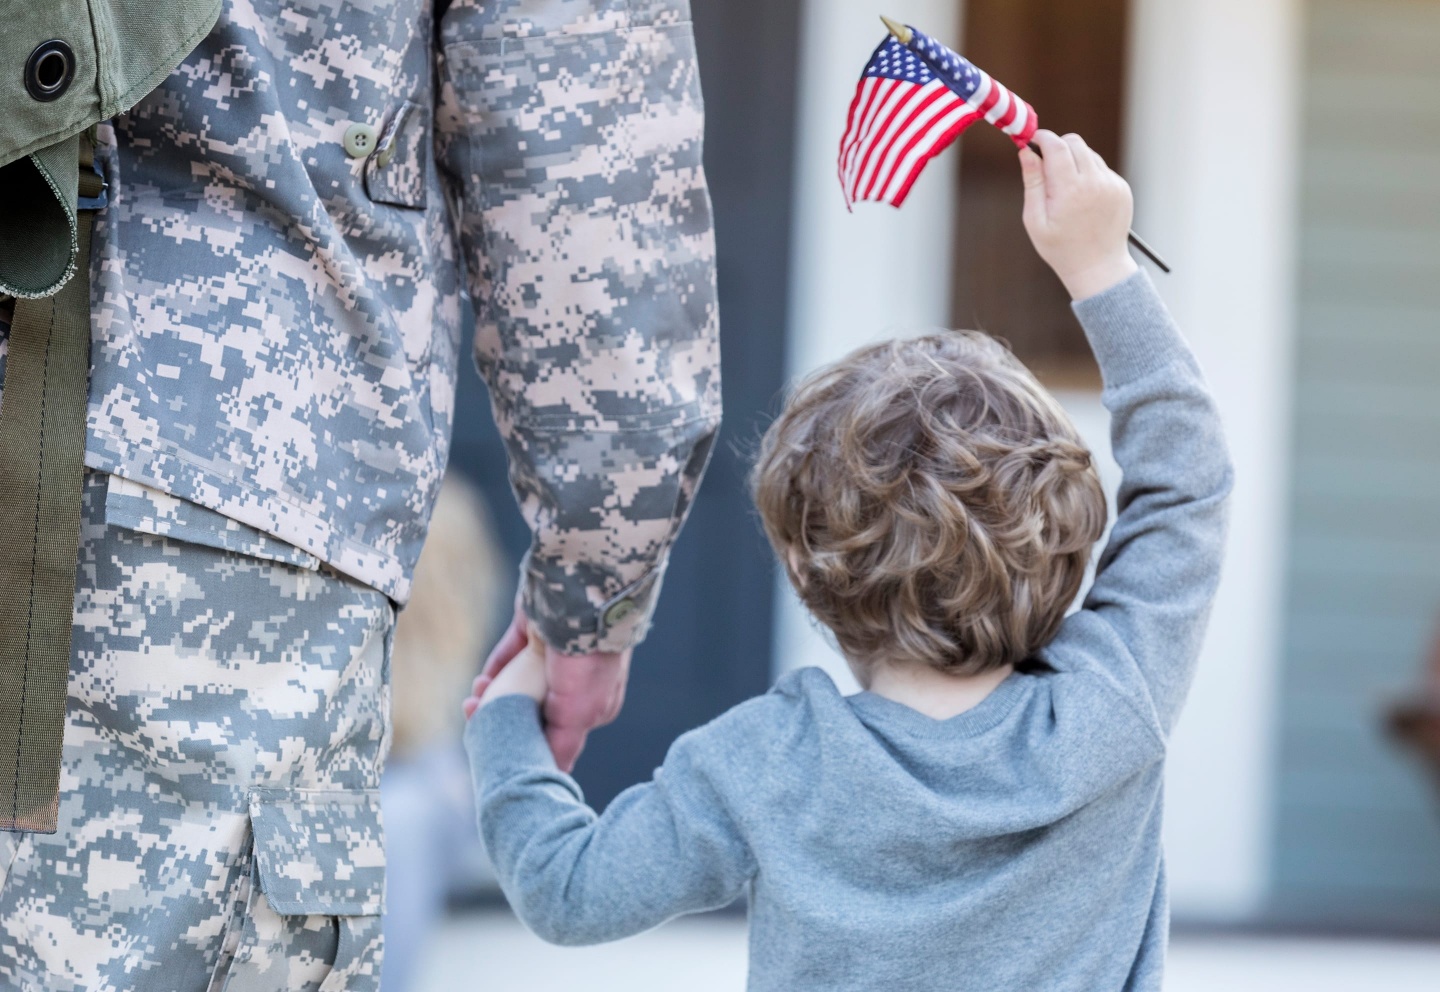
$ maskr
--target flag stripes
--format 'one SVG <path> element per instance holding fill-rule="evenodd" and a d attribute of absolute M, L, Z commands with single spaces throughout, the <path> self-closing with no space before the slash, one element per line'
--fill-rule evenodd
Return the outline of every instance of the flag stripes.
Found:
<path fill-rule="evenodd" d="M 1002 130 L 1021 146 L 1027 143 L 1038 125 L 1032 109 L 998 82 L 956 54 L 916 31 L 909 47 L 890 37 L 876 49 L 851 102 L 845 133 L 840 143 L 838 171 L 848 207 L 863 199 L 901 205 L 928 163 L 976 121 L 984 119 Z"/>

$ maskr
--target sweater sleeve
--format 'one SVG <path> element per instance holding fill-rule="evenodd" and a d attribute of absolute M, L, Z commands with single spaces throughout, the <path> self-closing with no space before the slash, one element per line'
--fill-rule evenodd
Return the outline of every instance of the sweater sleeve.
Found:
<path fill-rule="evenodd" d="M 1044 655 L 1058 670 L 1099 669 L 1123 691 L 1159 736 L 1170 734 L 1192 680 L 1221 569 L 1233 472 L 1219 415 L 1194 357 L 1146 274 L 1142 271 L 1112 289 L 1073 305 L 1100 364 L 1105 385 L 1103 400 L 1111 415 L 1113 450 L 1124 474 L 1118 497 L 1118 516 L 1083 609 L 1068 619 Z"/>
<path fill-rule="evenodd" d="M 549 942 L 574 946 L 612 941 L 648 930 L 678 915 L 724 907 L 739 896 L 756 870 L 751 852 L 717 782 L 727 733 L 725 717 L 676 741 L 653 780 L 621 793 L 600 816 L 585 804 L 577 783 L 556 768 L 544 739 L 536 704 L 524 696 L 502 698 L 480 710 L 466 728 L 466 744 L 471 758 L 482 837 L 510 906 L 530 929 Z"/>

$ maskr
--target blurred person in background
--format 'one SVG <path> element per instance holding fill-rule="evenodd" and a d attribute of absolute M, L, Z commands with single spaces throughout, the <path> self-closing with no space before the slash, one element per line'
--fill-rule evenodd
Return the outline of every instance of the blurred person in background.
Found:
<path fill-rule="evenodd" d="M 382 992 L 404 992 L 412 986 L 428 937 L 456 887 L 484 885 L 489 869 L 474 826 L 472 792 L 464 753 L 459 743 L 463 717 L 452 701 L 463 694 L 488 646 L 510 592 L 510 574 L 494 534 L 490 514 L 479 491 L 452 471 L 441 488 L 428 539 L 417 566 L 412 601 L 396 622 L 392 658 L 393 747 L 382 781 L 382 801 L 387 831 L 386 852 L 389 869 L 384 927 L 386 946 Z"/>

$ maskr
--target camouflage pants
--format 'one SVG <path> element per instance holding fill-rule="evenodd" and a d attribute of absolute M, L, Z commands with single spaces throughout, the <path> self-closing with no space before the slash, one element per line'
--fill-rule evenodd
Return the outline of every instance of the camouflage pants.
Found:
<path fill-rule="evenodd" d="M 394 612 L 384 595 L 328 572 L 116 527 L 116 497 L 104 475 L 89 475 L 86 486 L 58 833 L 50 835 L 0 833 L 0 988 L 33 992 L 375 990 L 379 981 L 383 857 L 378 791 L 388 717 L 388 650 Z"/>

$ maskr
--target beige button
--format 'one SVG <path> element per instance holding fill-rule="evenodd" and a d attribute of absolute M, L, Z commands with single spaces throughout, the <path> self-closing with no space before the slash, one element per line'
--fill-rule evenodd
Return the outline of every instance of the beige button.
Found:
<path fill-rule="evenodd" d="M 604 616 L 604 621 L 608 628 L 617 625 L 635 612 L 639 607 L 634 600 L 627 597 L 613 604 L 606 612 Z"/>
<path fill-rule="evenodd" d="M 342 140 L 343 146 L 347 154 L 353 158 L 363 158 L 367 156 L 374 150 L 376 142 L 376 129 L 370 125 L 361 123 L 351 124 L 346 130 Z"/>

